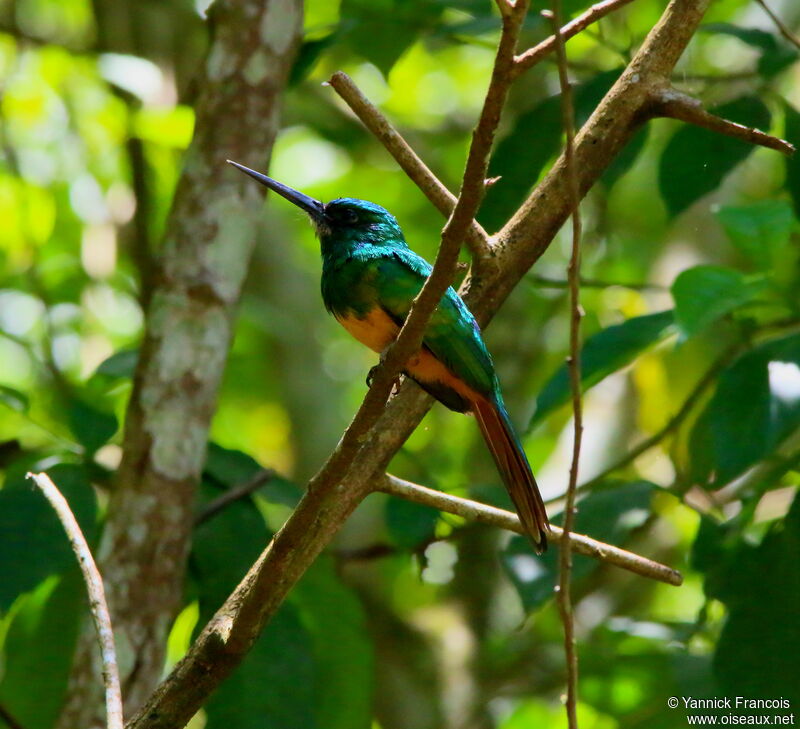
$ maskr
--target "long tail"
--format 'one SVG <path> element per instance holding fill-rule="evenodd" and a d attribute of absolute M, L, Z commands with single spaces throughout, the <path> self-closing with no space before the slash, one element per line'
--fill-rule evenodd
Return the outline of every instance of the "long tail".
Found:
<path fill-rule="evenodd" d="M 473 400 L 472 407 L 481 431 L 522 522 L 537 552 L 541 554 L 547 547 L 546 533 L 550 528 L 544 504 L 526 456 L 502 402 L 496 404 L 484 398 Z"/>

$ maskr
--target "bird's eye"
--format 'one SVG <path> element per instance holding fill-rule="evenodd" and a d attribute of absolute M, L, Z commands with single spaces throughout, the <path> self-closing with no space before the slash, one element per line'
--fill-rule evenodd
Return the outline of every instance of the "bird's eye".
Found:
<path fill-rule="evenodd" d="M 344 222 L 348 224 L 353 224 L 358 223 L 359 219 L 358 213 L 354 210 L 350 209 L 344 209 L 342 217 Z"/>

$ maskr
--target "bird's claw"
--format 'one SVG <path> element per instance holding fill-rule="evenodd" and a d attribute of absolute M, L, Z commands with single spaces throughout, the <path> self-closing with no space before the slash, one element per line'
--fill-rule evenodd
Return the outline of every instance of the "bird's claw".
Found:
<path fill-rule="evenodd" d="M 373 379 L 377 372 L 380 365 L 381 364 L 377 364 L 370 368 L 366 377 L 366 384 L 369 389 L 372 385 Z"/>

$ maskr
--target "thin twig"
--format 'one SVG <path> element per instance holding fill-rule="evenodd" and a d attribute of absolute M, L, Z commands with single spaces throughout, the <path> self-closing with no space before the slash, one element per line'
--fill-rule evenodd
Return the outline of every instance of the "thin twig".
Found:
<path fill-rule="evenodd" d="M 756 129 L 727 120 L 706 111 L 698 100 L 671 87 L 657 87 L 653 92 L 655 114 L 676 119 L 755 145 L 775 150 L 789 156 L 794 155 L 795 147 L 790 143 Z"/>
<path fill-rule="evenodd" d="M 640 442 L 624 455 L 604 469 L 598 474 L 577 487 L 577 492 L 581 493 L 591 490 L 606 479 L 613 473 L 624 468 L 632 463 L 640 456 L 657 445 L 672 432 L 678 428 L 690 414 L 705 392 L 716 380 L 720 373 L 738 356 L 742 348 L 741 342 L 737 342 L 724 350 L 714 361 L 699 380 L 674 415 L 654 434 Z M 559 496 L 551 501 L 560 501 L 564 496 Z"/>
<path fill-rule="evenodd" d="M 383 492 L 465 518 L 523 535 L 526 533 L 517 515 L 511 512 L 478 502 L 449 494 L 401 479 L 387 474 L 378 487 Z M 681 585 L 683 580 L 681 573 L 667 566 L 615 546 L 572 532 L 567 540 L 575 552 L 632 572 L 646 578 L 677 586 Z M 548 539 L 557 544 L 563 544 L 563 529 L 551 524 Z"/>
<path fill-rule="evenodd" d="M 797 428 L 787 436 L 769 456 L 711 494 L 715 506 L 719 507 L 748 495 L 761 491 L 774 484 L 787 472 L 795 469 L 800 459 L 800 428 Z"/>
<path fill-rule="evenodd" d="M 418 187 L 433 205 L 446 217 L 450 216 L 457 202 L 456 196 L 442 183 L 380 111 L 368 100 L 346 73 L 339 71 L 333 74 L 328 83 L 339 95 L 367 128 L 384 146 L 407 175 Z M 486 260 L 490 255 L 489 236 L 477 221 L 473 220 L 467 232 L 466 241 L 474 257 L 478 260 Z"/>
<path fill-rule="evenodd" d="M 581 288 L 599 288 L 622 287 L 637 291 L 667 291 L 668 287 L 656 284 L 601 280 L 600 279 L 588 278 L 581 276 L 579 280 Z M 565 289 L 569 288 L 570 282 L 565 279 L 557 279 L 539 274 L 531 274 L 526 278 L 535 286 L 545 288 Z"/>
<path fill-rule="evenodd" d="M 202 524 L 215 516 L 232 503 L 245 498 L 273 479 L 277 475 L 273 469 L 264 469 L 245 482 L 226 491 L 203 507 L 195 518 L 195 526 Z"/>
<path fill-rule="evenodd" d="M 562 27 L 561 26 L 559 34 L 563 41 L 570 39 L 589 26 L 615 10 L 628 4 L 633 0 L 605 0 L 592 6 L 586 11 Z M 543 57 L 556 50 L 556 35 L 554 34 L 538 44 L 516 57 L 513 73 L 515 77 L 528 70 L 538 63 Z"/>
<path fill-rule="evenodd" d="M 602 482 L 606 481 L 611 474 L 628 466 L 644 453 L 653 448 L 684 422 L 698 403 L 707 389 L 714 384 L 721 372 L 731 364 L 745 348 L 746 341 L 737 341 L 725 349 L 714 361 L 697 382 L 675 414 L 654 434 L 640 442 L 624 455 L 587 481 L 577 487 L 577 493 L 582 493 L 596 489 Z M 797 328 L 800 323 L 796 318 L 790 317 L 785 320 L 765 324 L 756 331 L 749 334 L 751 338 L 757 335 L 769 336 Z M 559 502 L 565 498 L 563 494 L 546 501 L 547 506 Z"/>
<path fill-rule="evenodd" d="M 571 388 L 574 427 L 572 460 L 570 468 L 563 525 L 564 542 L 559 557 L 558 603 L 564 630 L 564 641 L 567 670 L 566 712 L 570 729 L 578 729 L 577 713 L 578 663 L 571 595 L 572 557 L 570 537 L 574 523 L 575 502 L 583 429 L 581 392 L 580 327 L 582 314 L 580 304 L 580 245 L 581 241 L 580 190 L 575 159 L 575 128 L 572 92 L 568 77 L 566 52 L 563 38 L 560 33 L 561 19 L 561 0 L 553 0 L 552 11 L 544 13 L 552 22 L 555 39 L 561 97 L 562 125 L 566 136 L 565 155 L 565 173 L 568 177 L 571 200 L 572 241 L 571 254 L 567 270 L 570 296 L 570 353 L 567 361 Z"/>
<path fill-rule="evenodd" d="M 789 29 L 781 20 L 770 8 L 766 3 L 765 0 L 756 0 L 757 2 L 764 10 L 776 26 L 783 37 L 796 47 L 800 49 L 800 39 L 793 33 Z"/>
<path fill-rule="evenodd" d="M 32 479 L 53 507 L 64 528 L 82 571 L 86 586 L 101 653 L 105 691 L 108 729 L 123 729 L 122 700 L 117 660 L 110 617 L 106 601 L 102 578 L 97 568 L 88 545 L 77 521 L 66 500 L 46 473 L 28 473 L 26 477 Z"/>

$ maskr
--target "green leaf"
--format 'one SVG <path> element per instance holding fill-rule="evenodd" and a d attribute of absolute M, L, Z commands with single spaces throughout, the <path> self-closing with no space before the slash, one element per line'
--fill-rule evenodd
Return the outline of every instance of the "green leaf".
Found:
<path fill-rule="evenodd" d="M 275 725 L 290 728 L 313 727 L 313 687 L 317 678 L 311 655 L 311 639 L 301 625 L 296 609 L 285 604 L 274 617 L 241 665 L 214 694 L 206 706 L 208 729 L 221 729 L 235 726 L 244 729 Z M 214 518 L 203 523 L 195 531 L 190 562 L 191 575 L 194 579 L 200 610 L 199 626 L 204 625 L 235 587 L 268 542 L 271 535 L 261 515 L 250 501 L 242 500 L 231 504 Z M 203 494 L 208 500 L 218 494 L 218 490 L 203 486 Z"/>
<path fill-rule="evenodd" d="M 317 725 L 321 729 L 367 729 L 371 726 L 374 661 L 372 642 L 367 631 L 364 609 L 354 593 L 342 584 L 333 561 L 329 556 L 323 555 L 311 566 L 289 598 L 290 602 L 296 607 L 305 628 L 312 637 L 314 661 L 320 680 L 315 688 L 314 709 Z"/>
<path fill-rule="evenodd" d="M 75 560 L 66 535 L 52 508 L 41 493 L 30 482 L 18 483 L 8 480 L 0 493 L 0 603 L 0 611 L 5 610 L 17 596 L 34 588 L 47 576 L 60 573 Z M 83 469 L 78 466 L 63 464 L 48 468 L 47 472 L 67 500 L 90 544 L 95 532 L 96 503 L 94 493 Z"/>
<path fill-rule="evenodd" d="M 614 158 L 602 175 L 601 179 L 608 189 L 613 186 L 633 165 L 644 148 L 648 138 L 649 127 L 645 126 L 635 133 L 631 139 Z"/>
<path fill-rule="evenodd" d="M 726 590 L 718 597 L 727 604 L 729 613 L 714 654 L 714 670 L 724 694 L 751 698 L 780 697 L 788 699 L 793 709 L 800 704 L 800 631 L 797 627 L 797 607 L 800 603 L 800 529 L 800 496 L 796 495 L 792 506 L 784 520 L 774 524 L 759 546 L 755 548 L 740 539 L 726 563 L 727 572 L 720 581 Z"/>
<path fill-rule="evenodd" d="M 262 729 L 275 726 L 284 729 L 314 729 L 318 727 L 315 718 L 316 685 L 321 680 L 313 659 L 313 641 L 301 623 L 297 611 L 292 604 L 286 602 L 272 619 L 238 668 L 212 695 L 205 708 L 207 718 L 206 729 Z"/>
<path fill-rule="evenodd" d="M 249 481 L 264 470 L 262 466 L 251 457 L 240 451 L 224 448 L 215 443 L 209 443 L 206 462 L 203 475 L 229 488 L 233 488 Z M 276 475 L 260 487 L 259 492 L 265 496 L 272 503 L 281 504 L 291 507 L 296 506 L 302 494 L 300 488 L 294 483 Z"/>
<path fill-rule="evenodd" d="M 242 729 L 260 729 L 265 726 L 278 726 L 290 729 L 369 728 L 371 716 L 371 648 L 364 626 L 364 615 L 358 601 L 339 581 L 331 562 L 322 557 L 310 570 L 270 622 L 240 667 L 214 694 L 206 707 L 209 729 L 236 727 Z M 258 510 L 248 501 L 238 501 L 230 505 L 213 519 L 201 524 L 196 530 L 190 564 L 200 607 L 199 626 L 204 624 L 236 585 L 268 542 L 270 534 Z M 204 486 L 204 495 L 211 499 L 217 490 Z"/>
<path fill-rule="evenodd" d="M 329 48 L 339 37 L 337 33 L 331 33 L 323 38 L 304 41 L 299 50 L 295 61 L 292 67 L 289 80 L 289 86 L 295 86 L 302 82 L 311 71 L 323 52 Z"/>
<path fill-rule="evenodd" d="M 786 187 L 790 193 L 796 217 L 800 218 L 800 151 L 785 159 L 786 169 Z M 791 142 L 796 148 L 800 149 L 800 113 L 786 101 L 783 106 L 785 114 L 785 134 L 787 141 Z"/>
<path fill-rule="evenodd" d="M 798 56 L 798 51 L 780 40 L 773 34 L 759 29 L 742 27 L 727 23 L 712 23 L 702 26 L 701 30 L 732 36 L 761 52 L 758 64 L 758 71 L 762 76 L 769 77 L 774 76 L 796 60 Z"/>
<path fill-rule="evenodd" d="M 101 363 L 96 369 L 95 374 L 104 375 L 115 378 L 132 378 L 134 374 L 138 361 L 138 350 L 123 350 L 116 352 Z"/>
<path fill-rule="evenodd" d="M 203 625 L 222 603 L 266 546 L 272 535 L 259 511 L 250 500 L 239 500 L 230 504 L 213 518 L 202 523 L 195 529 L 190 562 L 190 572 L 197 585 L 200 614 L 199 624 Z M 201 489 L 201 500 L 206 503 L 220 494 L 220 490 L 203 482 Z"/>
<path fill-rule="evenodd" d="M 748 278 L 737 271 L 719 266 L 701 265 L 683 271 L 675 280 L 671 289 L 675 304 L 675 320 L 683 337 L 687 338 L 701 331 L 722 317 L 746 303 L 751 301 L 764 290 L 764 280 Z"/>
<path fill-rule="evenodd" d="M 722 225 L 732 243 L 762 269 L 768 269 L 774 265 L 776 254 L 787 246 L 795 223 L 790 205 L 782 200 L 765 200 L 745 206 L 723 206 L 715 215 Z"/>
<path fill-rule="evenodd" d="M 145 141 L 178 149 L 186 149 L 191 141 L 194 127 L 194 111 L 190 106 L 182 106 L 170 107 L 147 107 L 140 109 L 135 113 L 133 121 L 136 136 Z"/>
<path fill-rule="evenodd" d="M 75 564 L 61 577 L 51 577 L 39 584 L 33 592 L 22 597 L 15 605 L 2 648 L 4 663 L 0 688 L 0 703 L 25 729 L 50 729 L 58 716 L 65 694 L 81 617 L 85 609 L 85 590 L 80 571 Z"/>
<path fill-rule="evenodd" d="M 29 400 L 26 394 L 7 386 L 0 385 L 0 403 L 17 412 L 27 412 L 29 405 Z"/>
<path fill-rule="evenodd" d="M 562 132 L 559 96 L 554 96 L 546 99 L 529 111 L 518 116 L 513 130 L 498 143 L 490 162 L 488 177 L 500 177 L 488 190 L 479 214 L 480 221 L 490 232 L 499 229 L 510 217 L 524 200 L 546 164 L 558 151 Z M 536 134 L 531 134 L 532 129 L 536 130 Z"/>
<path fill-rule="evenodd" d="M 575 522 L 575 531 L 605 542 L 618 545 L 623 543 L 631 531 L 643 525 L 650 513 L 650 503 L 654 492 L 658 487 L 647 481 L 637 481 L 598 491 L 579 501 Z M 526 611 L 532 611 L 553 596 L 559 570 L 558 549 L 551 548 L 541 556 L 535 555 L 528 540 L 520 536 L 514 536 L 502 554 L 503 564 L 521 598 Z M 590 574 L 598 565 L 597 561 L 576 553 L 573 560 L 573 579 L 578 580 Z M 551 520 L 560 525 L 563 521 L 563 514 Z"/>
<path fill-rule="evenodd" d="M 795 334 L 760 345 L 741 357 L 721 374 L 716 390 L 694 427 L 690 439 L 689 450 L 692 466 L 691 471 L 697 480 L 715 485 L 726 483 L 769 454 L 775 447 L 800 425 L 800 335 Z"/>
<path fill-rule="evenodd" d="M 435 29 L 444 7 L 435 2 L 428 1 L 411 3 L 402 0 L 342 0 L 340 11 L 342 31 L 353 52 L 365 58 L 374 64 L 386 75 L 405 50 L 422 34 Z M 386 23 L 387 17 L 391 17 L 392 23 Z"/>
<path fill-rule="evenodd" d="M 720 22 L 701 25 L 700 31 L 707 33 L 714 33 L 728 35 L 736 38 L 756 49 L 763 51 L 768 51 L 774 49 L 777 45 L 777 39 L 770 33 L 761 29 L 749 28 L 745 28 L 728 23 Z"/>
<path fill-rule="evenodd" d="M 434 508 L 397 498 L 388 498 L 386 505 L 386 523 L 389 534 L 393 543 L 404 549 L 413 549 L 421 545 L 434 536 L 435 527 L 441 513 Z"/>
<path fill-rule="evenodd" d="M 716 189 L 727 174 L 753 151 L 754 145 L 692 125 L 683 125 L 664 148 L 659 164 L 659 188 L 671 215 L 676 216 L 702 197 Z M 770 125 L 771 115 L 762 101 L 754 96 L 743 96 L 729 103 L 710 109 L 711 113 L 744 125 L 766 131 Z"/>
<path fill-rule="evenodd" d="M 528 111 L 518 116 L 512 131 L 499 142 L 491 159 L 488 177 L 501 177 L 488 191 L 479 216 L 481 223 L 490 231 L 499 229 L 521 204 L 549 161 L 561 152 L 562 144 L 562 123 L 560 93 L 545 99 Z M 578 124 L 583 123 L 620 75 L 620 69 L 599 74 L 586 83 L 577 86 L 575 90 L 576 119 Z M 638 135 L 635 141 L 609 172 L 612 181 L 620 176 L 634 160 L 645 138 Z"/>
<path fill-rule="evenodd" d="M 606 328 L 588 338 L 584 344 L 581 354 L 581 381 L 582 391 L 586 391 L 610 374 L 629 364 L 639 353 L 666 337 L 673 322 L 673 311 L 666 311 L 632 318 L 620 324 Z M 560 367 L 543 388 L 537 400 L 536 411 L 529 427 L 532 427 L 539 423 L 552 411 L 568 402 L 571 394 L 568 369 L 565 363 Z"/>
<path fill-rule="evenodd" d="M 106 443 L 116 432 L 118 428 L 118 423 L 116 418 L 113 414 L 100 410 L 82 399 L 74 398 L 68 410 L 68 419 L 70 430 L 81 444 L 86 448 L 88 452 L 93 453 Z"/>

